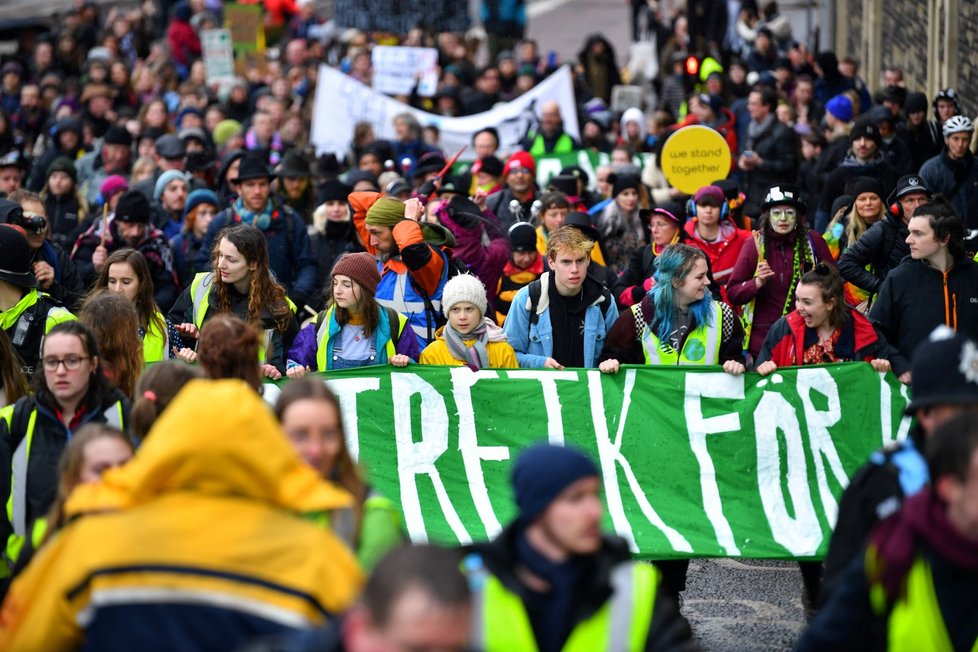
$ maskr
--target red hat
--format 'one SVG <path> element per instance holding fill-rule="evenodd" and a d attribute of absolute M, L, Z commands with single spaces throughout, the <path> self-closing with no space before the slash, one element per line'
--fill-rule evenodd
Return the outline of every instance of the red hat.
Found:
<path fill-rule="evenodd" d="M 508 175 L 512 170 L 524 168 L 529 169 L 535 176 L 536 172 L 535 160 L 527 151 L 517 151 L 510 156 L 507 160 L 504 167 L 504 176 Z"/>

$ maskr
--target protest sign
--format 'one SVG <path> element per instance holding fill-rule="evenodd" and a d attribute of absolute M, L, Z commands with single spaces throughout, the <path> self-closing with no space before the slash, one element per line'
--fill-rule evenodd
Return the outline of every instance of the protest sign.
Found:
<path fill-rule="evenodd" d="M 207 85 L 227 83 L 233 81 L 235 77 L 232 37 L 230 30 L 224 29 L 215 29 L 213 30 L 203 30 L 201 39 L 203 58 L 205 67 L 206 81 Z"/>
<path fill-rule="evenodd" d="M 318 154 L 329 152 L 343 154 L 348 151 L 355 124 L 364 120 L 372 125 L 377 138 L 393 140 L 397 138 L 392 119 L 400 113 L 409 112 L 414 114 L 422 125 L 435 125 L 440 129 L 441 147 L 446 152 L 457 152 L 463 145 L 470 146 L 473 133 L 492 125 L 500 134 L 500 151 L 514 151 L 523 137 L 537 126 L 541 107 L 546 102 L 552 100 L 558 103 L 563 118 L 565 131 L 574 138 L 580 138 L 570 67 L 562 67 L 529 91 L 510 102 L 499 104 L 489 111 L 464 117 L 446 117 L 422 111 L 396 100 L 328 66 L 320 66 L 312 125 L 312 140 Z M 475 155 L 469 146 L 462 157 L 470 159 Z"/>
<path fill-rule="evenodd" d="M 237 52 L 263 52 L 266 46 L 265 41 L 263 11 L 261 5 L 244 5 L 231 3 L 223 6 L 224 18 L 224 26 L 231 31 L 233 48 Z"/>
<path fill-rule="evenodd" d="M 372 81 L 374 90 L 391 95 L 409 95 L 417 84 L 419 96 L 432 97 L 437 89 L 438 76 L 437 65 L 438 54 L 436 48 L 428 48 L 397 46 L 376 46 L 371 53 L 373 72 Z"/>
<path fill-rule="evenodd" d="M 446 32 L 463 33 L 471 27 L 471 20 L 468 3 L 455 0 L 399 0 L 395 3 L 388 0 L 335 0 L 333 8 L 333 20 L 339 28 L 355 28 L 362 31 L 406 34 L 419 27 L 430 33 Z"/>
<path fill-rule="evenodd" d="M 661 154 L 661 168 L 666 178 L 673 187 L 688 195 L 694 194 L 698 189 L 715 181 L 726 178 L 730 170 L 731 156 L 729 146 L 721 134 L 713 129 L 702 125 L 692 125 L 680 129 L 670 136 L 663 146 Z"/>
<path fill-rule="evenodd" d="M 606 507 L 605 526 L 625 538 L 640 558 L 694 557 L 809 558 L 824 555 L 838 508 L 838 498 L 854 472 L 876 448 L 907 435 L 910 424 L 903 416 L 908 391 L 893 375 L 875 373 L 867 363 L 844 364 L 781 369 L 765 379 L 754 373 L 733 377 L 716 368 L 662 367 L 625 367 L 615 376 L 592 370 L 470 370 L 465 367 L 370 367 L 330 373 L 324 378 L 340 398 L 350 451 L 368 472 L 371 486 L 400 504 L 411 539 L 456 544 L 494 537 L 514 515 L 509 480 L 510 466 L 522 448 L 539 441 L 573 445 L 594 458 L 602 474 Z M 266 384 L 266 398 L 273 403 L 278 387 Z"/>

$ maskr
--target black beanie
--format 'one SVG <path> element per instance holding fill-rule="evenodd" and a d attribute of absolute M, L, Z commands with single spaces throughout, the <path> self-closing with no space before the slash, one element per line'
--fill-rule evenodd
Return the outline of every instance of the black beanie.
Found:
<path fill-rule="evenodd" d="M 319 205 L 330 201 L 346 201 L 351 191 L 350 187 L 343 183 L 337 180 L 333 180 L 323 184 L 319 191 L 318 199 Z"/>
<path fill-rule="evenodd" d="M 571 447 L 540 443 L 527 448 L 520 454 L 513 467 L 511 477 L 515 502 L 519 510 L 519 521 L 525 526 L 533 523 L 566 488 L 578 480 L 589 477 L 601 477 L 593 461 L 581 452 Z"/>
<path fill-rule="evenodd" d="M 921 92 L 912 92 L 907 95 L 907 98 L 904 104 L 904 112 L 907 114 L 923 111 L 927 112 L 928 105 L 927 98 L 925 94 Z"/>
<path fill-rule="evenodd" d="M 855 200 L 860 194 L 867 193 L 871 193 L 876 194 L 882 201 L 885 197 L 881 183 L 877 179 L 870 177 L 857 177 L 851 182 L 849 193 Z"/>
<path fill-rule="evenodd" d="M 130 223 L 148 223 L 150 220 L 150 206 L 148 201 L 144 195 L 138 190 L 129 190 L 121 195 L 116 206 L 115 215 L 115 220 Z"/>
<path fill-rule="evenodd" d="M 72 180 L 72 181 L 77 183 L 77 171 L 72 161 L 67 156 L 59 156 L 50 164 L 46 172 L 46 178 L 49 178 L 53 172 L 62 172 L 68 175 Z"/>
<path fill-rule="evenodd" d="M 641 183 L 638 177 L 626 174 L 620 174 L 615 179 L 613 185 L 612 197 L 616 197 L 625 190 L 630 188 L 638 191 Z"/>

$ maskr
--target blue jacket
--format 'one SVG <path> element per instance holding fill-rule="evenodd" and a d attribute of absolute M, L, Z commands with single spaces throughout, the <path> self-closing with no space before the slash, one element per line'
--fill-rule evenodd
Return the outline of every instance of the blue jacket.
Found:
<path fill-rule="evenodd" d="M 504 331 L 510 344 L 514 349 L 521 368 L 542 368 L 553 352 L 553 330 L 550 317 L 548 289 L 551 273 L 546 271 L 540 278 L 541 294 L 537 307 L 538 321 L 534 324 L 530 324 L 530 285 L 525 286 L 517 292 L 504 325 Z M 610 298 L 610 293 L 603 292 L 599 298 L 588 307 L 585 314 L 584 351 L 584 367 L 596 367 L 607 336 L 618 316 L 617 306 Z M 597 282 L 588 278 L 585 282 Z M 607 306 L 601 305 L 610 302 Z"/>
<path fill-rule="evenodd" d="M 278 282 L 285 286 L 289 297 L 300 309 L 311 297 L 316 285 L 317 262 L 312 254 L 304 219 L 274 196 L 271 200 L 274 206 L 273 216 L 270 225 L 264 231 L 268 247 L 269 264 Z M 231 207 L 214 216 L 195 260 L 195 272 L 211 271 L 210 255 L 217 233 L 226 226 L 240 224 L 241 220 Z M 292 232 L 291 238 L 286 232 L 286 227 L 290 223 Z"/>

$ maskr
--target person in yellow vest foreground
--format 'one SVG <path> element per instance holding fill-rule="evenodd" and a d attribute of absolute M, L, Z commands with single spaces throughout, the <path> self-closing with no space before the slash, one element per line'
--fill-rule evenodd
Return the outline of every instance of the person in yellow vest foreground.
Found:
<path fill-rule="evenodd" d="M 931 483 L 926 489 L 906 499 L 899 511 L 879 524 L 870 535 L 865 552 L 849 566 L 828 603 L 820 611 L 797 644 L 796 651 L 881 649 L 915 651 L 978 650 L 978 417 L 973 412 L 957 416 L 940 427 L 926 443 L 926 455 Z M 969 372 L 978 374 L 972 358 Z"/>
<path fill-rule="evenodd" d="M 702 250 L 685 244 L 674 244 L 666 247 L 655 260 L 654 286 L 640 302 L 621 314 L 609 332 L 598 368 L 605 373 L 618 373 L 620 364 L 679 365 L 720 365 L 727 374 L 739 375 L 745 372 L 745 359 L 742 346 L 743 332 L 741 321 L 728 305 L 713 299 L 709 289 L 708 258 Z M 677 559 L 659 562 L 667 589 L 677 597 L 685 588 L 689 559 Z"/>
<path fill-rule="evenodd" d="M 322 479 L 294 451 L 264 401 L 242 380 L 195 380 L 188 383 L 154 425 L 134 459 L 105 473 L 99 482 L 76 487 L 65 507 L 68 518 L 85 514 L 48 542 L 14 583 L 0 613 L 0 649 L 12 651 L 85 649 L 168 650 L 238 649 L 252 639 L 326 624 L 351 606 L 363 586 L 363 577 L 354 557 L 332 533 L 307 519 L 313 514 L 350 507 L 351 495 Z"/>
<path fill-rule="evenodd" d="M 488 652 L 507 651 L 678 650 L 696 649 L 689 626 L 666 591 L 660 590 L 661 576 L 656 566 L 631 560 L 626 542 L 616 537 L 602 535 L 600 527 L 603 508 L 600 496 L 601 478 L 592 460 L 572 448 L 538 443 L 522 452 L 513 467 L 512 482 L 518 517 L 492 542 L 473 545 L 464 563 L 473 589 L 472 648 Z"/>

